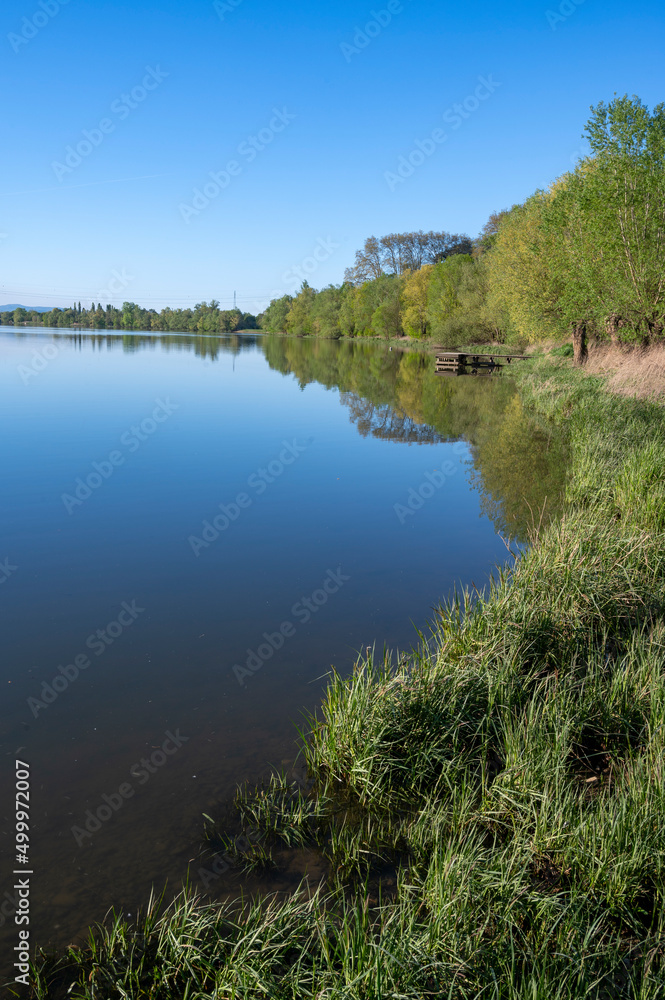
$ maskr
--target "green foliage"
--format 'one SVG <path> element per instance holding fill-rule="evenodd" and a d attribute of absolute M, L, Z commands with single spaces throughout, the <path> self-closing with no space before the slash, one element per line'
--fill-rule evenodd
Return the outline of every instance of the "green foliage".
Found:
<path fill-rule="evenodd" d="M 372 236 L 366 240 L 363 249 L 356 252 L 354 267 L 347 269 L 345 273 L 345 280 L 352 284 L 359 285 L 385 275 L 399 275 L 420 270 L 424 265 L 433 265 L 455 254 L 472 252 L 472 241 L 464 234 L 453 234 L 443 231 L 426 233 L 421 230 L 416 232 L 392 233 L 378 239 Z"/>
<path fill-rule="evenodd" d="M 551 349 L 550 352 L 553 356 L 560 357 L 572 357 L 574 354 L 574 349 L 572 343 L 567 343 Z"/>
<path fill-rule="evenodd" d="M 487 268 L 489 288 L 488 292 L 489 306 L 497 311 L 505 310 L 507 333 L 516 335 L 528 343 L 547 337 L 559 336 L 561 332 L 557 312 L 557 290 L 552 288 L 550 264 L 543 226 L 543 213 L 547 198 L 543 192 L 538 192 L 520 206 L 515 206 L 502 219 L 492 248 L 483 258 Z"/>
<path fill-rule="evenodd" d="M 504 215 L 486 255 L 490 277 L 489 298 L 506 307 L 511 328 L 530 341 L 567 334 L 571 325 L 586 324 L 587 331 L 599 339 L 649 343 L 662 337 L 665 330 L 665 270 L 662 265 L 665 249 L 665 105 L 658 105 L 651 114 L 638 98 L 624 96 L 594 109 L 586 129 L 593 155 L 579 164 L 575 170 Z"/>
<path fill-rule="evenodd" d="M 313 331 L 313 323 L 312 308 L 317 292 L 304 280 L 300 290 L 291 303 L 286 319 L 286 331 L 300 337 L 310 335 Z"/>
<path fill-rule="evenodd" d="M 593 154 L 570 172 L 512 209 L 492 214 L 469 255 L 462 238 L 436 233 L 395 234 L 367 240 L 331 310 L 320 304 L 326 321 L 315 323 L 310 313 L 320 293 L 312 293 L 299 304 L 300 312 L 289 328 L 330 336 L 363 335 L 429 337 L 451 349 L 465 342 L 530 342 L 569 335 L 570 328 L 585 324 L 588 334 L 619 341 L 649 343 L 665 335 L 665 103 L 650 112 L 639 99 L 625 96 L 593 108 L 586 130 Z M 398 313 L 393 281 L 398 282 L 401 305 Z M 333 287 L 324 291 L 331 300 Z"/>
<path fill-rule="evenodd" d="M 433 337 L 446 346 L 456 346 L 463 340 L 481 341 L 501 338 L 501 318 L 497 319 L 487 303 L 487 267 L 484 261 L 473 259 L 470 255 L 454 254 L 435 266 L 425 265 L 414 271 L 406 269 L 400 274 L 384 274 L 356 285 L 348 282 L 340 286 L 330 285 L 318 293 L 305 284 L 295 300 L 288 296 L 273 301 L 259 319 L 261 328 L 270 332 L 287 332 L 335 339 L 345 336 L 399 338 L 406 334 L 417 339 Z"/>
<path fill-rule="evenodd" d="M 342 335 L 340 320 L 340 314 L 345 292 L 344 286 L 339 287 L 332 284 L 317 294 L 312 303 L 313 332 L 317 335 L 322 337 L 336 339 Z"/>
<path fill-rule="evenodd" d="M 481 258 L 474 259 L 469 255 L 455 255 L 433 268 L 429 289 L 428 302 L 428 317 L 432 338 L 444 347 L 455 348 L 466 342 L 482 343 L 491 340 L 502 342 L 503 338 L 501 319 L 493 315 L 488 300 L 488 271 L 486 261 Z"/>
<path fill-rule="evenodd" d="M 260 328 L 272 333 L 282 333 L 286 332 L 287 326 L 287 318 L 293 299 L 291 295 L 285 295 L 278 299 L 272 300 L 267 309 L 258 317 L 258 321 Z"/>
<path fill-rule="evenodd" d="M 237 310 L 221 310 L 217 301 L 213 299 L 209 304 L 205 302 L 198 303 L 194 309 L 172 309 L 167 307 L 158 312 L 153 309 L 146 309 L 132 302 L 125 302 L 120 310 L 112 305 L 92 304 L 90 309 L 82 309 L 80 304 L 68 309 L 54 309 L 45 313 L 16 310 L 12 313 L 0 314 L 0 323 L 7 325 L 28 324 L 34 326 L 42 325 L 52 328 L 68 328 L 148 331 L 222 333 L 256 328 L 257 322 L 253 315 Z"/>
<path fill-rule="evenodd" d="M 426 337 L 429 331 L 428 306 L 428 292 L 431 274 L 433 266 L 425 266 L 414 272 L 408 271 L 404 273 L 402 289 L 403 310 L 402 314 L 404 327 L 407 333 L 412 337 L 419 338 Z"/>
<path fill-rule="evenodd" d="M 369 329 L 378 336 L 386 338 L 396 338 L 404 335 L 403 320 L 400 295 L 402 287 L 402 283 L 396 276 L 377 283 L 377 290 L 380 294 L 381 298 L 372 315 Z"/>
<path fill-rule="evenodd" d="M 626 95 L 612 100 L 608 106 L 604 101 L 591 108 L 592 114 L 585 128 L 585 133 L 594 154 L 614 156 L 636 161 L 646 157 L 661 166 L 665 155 L 665 103 L 658 104 L 651 113 L 636 95 L 631 98 Z"/>
<path fill-rule="evenodd" d="M 394 276 L 383 275 L 372 281 L 368 281 L 355 288 L 348 286 L 348 294 L 350 298 L 353 320 L 353 331 L 355 336 L 399 336 L 401 332 L 401 311 L 399 298 L 401 289 L 401 278 Z"/>

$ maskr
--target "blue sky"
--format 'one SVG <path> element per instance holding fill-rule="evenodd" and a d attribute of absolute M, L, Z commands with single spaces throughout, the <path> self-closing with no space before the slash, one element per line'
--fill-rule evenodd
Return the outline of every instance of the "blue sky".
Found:
<path fill-rule="evenodd" d="M 304 273 L 315 288 L 338 281 L 367 236 L 421 228 L 476 234 L 491 212 L 519 201 L 569 168 L 585 147 L 581 135 L 590 105 L 625 92 L 638 94 L 650 107 L 665 98 L 663 62 L 665 18 L 661 4 L 562 0 L 525 3 L 425 3 L 420 0 L 339 0 L 335 4 L 269 3 L 259 0 L 136 0 L 131 5 L 94 0 L 4 0 L 1 15 L 3 142 L 0 187 L 0 304 L 65 305 L 74 300 L 183 306 L 214 298 L 256 312 L 275 294 L 294 290 Z"/>

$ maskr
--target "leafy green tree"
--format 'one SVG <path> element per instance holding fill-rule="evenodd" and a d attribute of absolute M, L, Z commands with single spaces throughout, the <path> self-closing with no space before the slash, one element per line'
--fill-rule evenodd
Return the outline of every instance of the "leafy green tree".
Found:
<path fill-rule="evenodd" d="M 420 338 L 426 336 L 429 328 L 428 307 L 428 289 L 433 269 L 431 265 L 427 265 L 416 271 L 407 271 L 404 276 L 402 291 L 402 322 L 405 330 L 410 336 Z"/>
<path fill-rule="evenodd" d="M 293 300 L 292 295 L 285 295 L 278 299 L 272 300 L 270 304 L 261 317 L 261 328 L 273 333 L 280 333 L 286 332 L 287 326 L 287 319 Z"/>
<path fill-rule="evenodd" d="M 428 292 L 428 317 L 431 334 L 442 346 L 453 348 L 474 342 L 504 341 L 506 320 L 504 312 L 493 307 L 489 299 L 489 278 L 486 260 L 468 255 L 455 255 L 434 268 Z"/>
<path fill-rule="evenodd" d="M 313 333 L 313 319 L 312 310 L 316 292 L 305 279 L 298 294 L 292 301 L 287 317 L 287 331 L 298 336 L 306 336 Z"/>
<path fill-rule="evenodd" d="M 381 300 L 379 289 L 379 278 L 371 281 L 366 281 L 355 290 L 352 300 L 355 330 L 357 336 L 373 336 L 372 317 Z"/>
<path fill-rule="evenodd" d="M 356 332 L 355 303 L 356 290 L 353 285 L 349 283 L 345 283 L 343 287 L 343 293 L 339 316 L 339 323 L 341 334 L 348 337 L 353 337 Z"/>
<path fill-rule="evenodd" d="M 553 275 L 551 244 L 543 224 L 544 211 L 551 194 L 539 190 L 522 205 L 515 205 L 501 220 L 491 251 L 485 255 L 488 305 L 491 314 L 496 316 L 505 311 L 507 333 L 527 343 L 550 336 L 559 336 L 561 332 L 560 299 L 561 287 Z"/>
<path fill-rule="evenodd" d="M 240 316 L 239 323 L 236 329 L 249 330 L 258 329 L 257 317 L 250 313 L 241 313 Z"/>
<path fill-rule="evenodd" d="M 456 253 L 472 253 L 472 241 L 464 234 L 453 234 L 443 231 L 437 232 L 431 231 L 426 233 L 421 230 L 416 232 L 396 233 L 389 234 L 378 239 L 373 236 L 366 240 L 363 249 L 356 253 L 354 266 L 345 272 L 345 280 L 357 286 L 385 275 L 401 275 L 408 271 L 416 271 L 427 265 L 432 265 Z"/>
<path fill-rule="evenodd" d="M 474 241 L 473 252 L 474 257 L 478 257 L 489 250 L 493 248 L 502 220 L 509 215 L 510 210 L 505 209 L 491 213 L 488 220 L 483 227 L 477 239 Z"/>
<path fill-rule="evenodd" d="M 665 103 L 658 104 L 652 112 L 635 96 L 623 95 L 606 104 L 602 102 L 593 109 L 585 130 L 593 155 L 592 161 L 580 165 L 565 192 L 565 211 L 569 224 L 563 229 L 561 216 L 554 215 L 553 222 L 559 224 L 560 241 L 568 251 L 569 267 L 583 264 L 585 300 L 577 307 L 593 325 L 597 336 L 621 334 L 622 339 L 650 340 L 663 334 L 665 326 L 665 131 Z"/>
<path fill-rule="evenodd" d="M 216 332 L 233 332 L 239 330 L 242 326 L 243 315 L 241 311 L 237 309 L 221 311 L 218 317 Z"/>
<path fill-rule="evenodd" d="M 342 330 L 340 324 L 340 314 L 345 292 L 343 286 L 335 286 L 331 284 L 319 292 L 313 301 L 312 308 L 312 314 L 313 332 L 321 337 L 337 339 L 341 336 Z"/>
<path fill-rule="evenodd" d="M 638 98 L 625 96 L 595 107 L 585 130 L 593 153 L 573 170 L 553 183 L 547 192 L 539 192 L 502 218 L 486 258 L 489 276 L 489 303 L 506 307 L 510 327 L 527 340 L 573 334 L 576 360 L 584 361 L 587 333 L 595 337 L 648 342 L 663 335 L 665 328 L 665 189 L 665 106 L 660 104 L 651 113 Z"/>
<path fill-rule="evenodd" d="M 129 302 L 124 302 L 122 308 L 122 329 L 137 329 L 137 324 L 135 320 L 135 314 L 139 311 L 139 307 L 135 303 Z"/>
<path fill-rule="evenodd" d="M 401 296 L 403 282 L 398 276 L 394 276 L 383 283 L 383 296 L 379 304 L 372 314 L 371 325 L 374 332 L 379 336 L 387 338 L 403 337 L 404 333 L 402 319 Z"/>
<path fill-rule="evenodd" d="M 361 336 L 375 336 L 398 335 L 401 328 L 399 322 L 391 324 L 390 315 L 394 317 L 395 301 L 401 291 L 401 279 L 393 275 L 381 275 L 377 280 L 365 282 L 351 293 L 355 334 Z"/>

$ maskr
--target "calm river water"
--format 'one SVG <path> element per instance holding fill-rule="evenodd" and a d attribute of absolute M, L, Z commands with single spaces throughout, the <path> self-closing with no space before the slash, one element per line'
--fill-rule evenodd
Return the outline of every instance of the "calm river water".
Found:
<path fill-rule="evenodd" d="M 320 701 L 328 669 L 350 672 L 359 650 L 377 644 L 408 650 L 454 585 L 485 585 L 494 567 L 508 558 L 501 534 L 524 542 L 531 511 L 555 510 L 562 488 L 567 449 L 560 437 L 525 413 L 509 379 L 436 378 L 432 358 L 375 345 L 311 341 L 250 334 L 223 337 L 123 335 L 2 329 L 0 333 L 0 405 L 2 409 L 2 539 L 0 545 L 2 844 L 0 936 L 4 956 L 14 946 L 14 758 L 29 762 L 31 778 L 31 943 L 66 945 L 113 906 L 132 915 L 154 886 L 176 892 L 188 872 L 196 885 L 204 814 L 225 808 L 239 782 L 293 763 L 298 724 Z M 238 894 L 240 883 L 220 878 L 207 891 Z M 284 871 L 271 879 L 270 888 L 286 888 L 294 875 Z"/>

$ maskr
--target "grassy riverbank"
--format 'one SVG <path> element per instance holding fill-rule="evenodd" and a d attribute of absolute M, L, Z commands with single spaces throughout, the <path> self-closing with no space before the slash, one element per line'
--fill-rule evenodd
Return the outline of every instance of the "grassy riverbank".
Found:
<path fill-rule="evenodd" d="M 665 623 L 665 407 L 607 393 L 603 378 L 572 368 L 570 359 L 559 354 L 511 371 L 526 401 L 551 418 L 571 425 L 572 465 L 564 517 L 539 531 L 535 523 L 533 545 L 481 600 L 464 597 L 438 614 L 421 656 L 399 662 L 360 662 L 352 678 L 334 677 L 303 749 L 316 786 L 306 794 L 280 779 L 238 801 L 241 822 L 262 836 L 238 861 L 268 866 L 280 851 L 315 848 L 329 860 L 327 886 L 247 908 L 207 906 L 185 894 L 160 915 L 156 907 L 134 928 L 119 919 L 87 948 L 44 962 L 35 972 L 34 998 L 110 998 L 353 998 L 428 997 L 557 1000 L 586 997 L 655 1000 L 665 995 Z M 222 831 L 209 831 L 213 844 Z"/>

